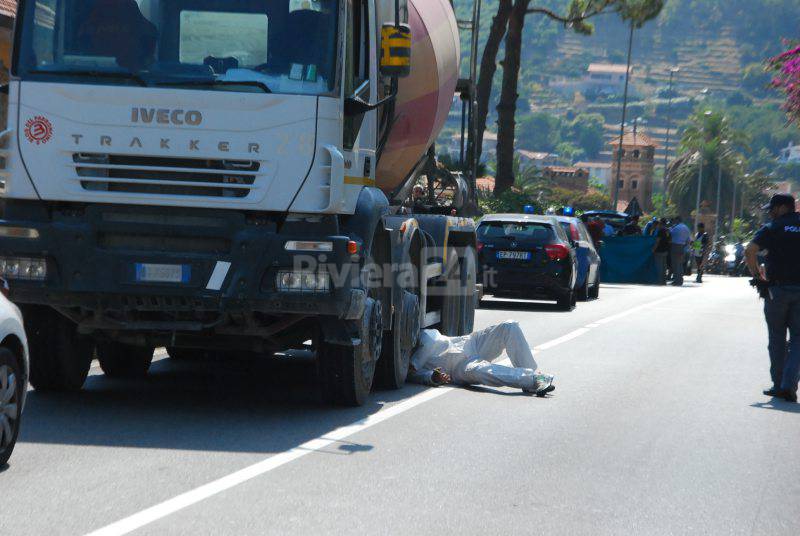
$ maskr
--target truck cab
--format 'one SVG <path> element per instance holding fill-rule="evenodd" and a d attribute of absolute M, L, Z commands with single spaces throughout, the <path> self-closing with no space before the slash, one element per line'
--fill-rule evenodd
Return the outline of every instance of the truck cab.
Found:
<path fill-rule="evenodd" d="M 29 0 L 20 2 L 10 82 L 8 124 L 2 135 L 6 155 L 0 227 L 0 274 L 11 280 L 12 298 L 24 307 L 31 337 L 32 383 L 39 389 L 79 388 L 94 351 L 107 375 L 142 375 L 149 366 L 154 346 L 167 346 L 173 354 L 202 349 L 264 352 L 311 342 L 319 355 L 331 397 L 345 403 L 363 403 L 377 366 L 391 387 L 402 385 L 416 329 L 441 319 L 426 308 L 427 276 L 444 278 L 444 255 L 432 255 L 450 232 L 468 246 L 475 229 L 464 219 L 439 218 L 427 232 L 400 214 L 379 182 L 378 166 L 391 126 L 399 80 L 380 68 L 382 60 L 393 54 L 381 37 L 389 16 L 401 39 L 409 6 L 380 0 Z M 403 265 L 416 275 L 403 287 L 392 274 L 374 289 L 364 282 L 371 265 Z"/>

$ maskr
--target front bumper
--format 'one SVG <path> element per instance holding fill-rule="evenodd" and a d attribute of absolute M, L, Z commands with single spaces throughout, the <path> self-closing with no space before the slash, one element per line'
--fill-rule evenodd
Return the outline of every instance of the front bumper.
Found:
<path fill-rule="evenodd" d="M 25 218 L 25 211 L 15 210 L 0 225 L 37 229 L 39 239 L 0 238 L 0 254 L 7 256 L 46 258 L 48 271 L 46 281 L 11 280 L 11 299 L 19 304 L 42 304 L 64 309 L 77 308 L 98 317 L 108 312 L 224 313 L 243 314 L 261 313 L 275 315 L 295 314 L 355 318 L 363 304 L 363 291 L 355 287 L 360 259 L 347 251 L 348 237 L 338 235 L 335 221 L 288 225 L 269 215 L 260 216 L 234 211 L 175 209 L 98 205 L 85 207 L 61 207 L 43 211 L 37 206 Z M 328 270 L 335 276 L 329 292 L 278 292 L 274 280 L 279 271 L 299 268 Z M 137 283 L 136 268 L 137 263 L 188 265 L 190 274 L 184 283 Z M 323 253 L 291 252 L 283 248 L 288 240 L 325 240 L 333 243 L 333 251 Z M 211 282 L 212 274 L 219 263 L 230 263 L 219 290 Z"/>

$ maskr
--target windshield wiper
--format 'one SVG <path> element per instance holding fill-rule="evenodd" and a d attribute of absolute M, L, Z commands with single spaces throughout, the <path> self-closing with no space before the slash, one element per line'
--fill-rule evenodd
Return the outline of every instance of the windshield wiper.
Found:
<path fill-rule="evenodd" d="M 147 81 L 137 74 L 129 72 L 122 72 L 95 70 L 56 70 L 34 69 L 27 72 L 30 74 L 36 74 L 58 76 L 95 77 L 96 78 L 108 78 L 134 81 L 139 85 L 145 87 L 149 86 Z"/>
<path fill-rule="evenodd" d="M 243 80 L 239 81 L 231 80 L 165 80 L 152 83 L 158 86 L 166 86 L 189 87 L 194 86 L 203 87 L 226 86 L 232 86 L 239 85 L 257 87 L 261 89 L 266 93 L 272 93 L 272 90 L 263 82 L 255 80 Z"/>

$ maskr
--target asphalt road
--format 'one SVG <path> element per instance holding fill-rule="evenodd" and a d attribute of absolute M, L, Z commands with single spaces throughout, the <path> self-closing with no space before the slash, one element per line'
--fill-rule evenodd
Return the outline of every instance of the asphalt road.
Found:
<path fill-rule="evenodd" d="M 95 371 L 83 393 L 65 397 L 31 392 L 17 451 L 0 475 L 0 535 L 331 534 L 754 534 L 798 536 L 800 527 L 800 406 L 771 400 L 759 393 L 767 384 L 766 334 L 757 298 L 744 279 L 710 278 L 705 285 L 680 288 L 603 286 L 601 300 L 581 305 L 572 313 L 559 313 L 549 306 L 518 302 L 490 302 L 478 314 L 478 328 L 511 318 L 520 321 L 543 369 L 556 374 L 558 390 L 548 399 L 530 398 L 512 390 L 407 388 L 398 392 L 377 392 L 363 409 L 330 409 L 318 401 L 308 363 L 268 364 L 158 361 L 147 382 L 111 382 Z"/>

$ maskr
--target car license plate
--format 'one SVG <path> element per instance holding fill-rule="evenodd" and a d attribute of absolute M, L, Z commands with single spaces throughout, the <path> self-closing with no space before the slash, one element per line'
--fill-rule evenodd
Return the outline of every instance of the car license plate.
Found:
<path fill-rule="evenodd" d="M 136 263 L 135 277 L 137 282 L 154 283 L 189 283 L 191 276 L 191 265 L 185 265 L 157 264 L 141 263 Z"/>
<path fill-rule="evenodd" d="M 510 251 L 497 251 L 497 258 L 503 260 L 530 260 L 532 256 L 532 252 Z"/>

